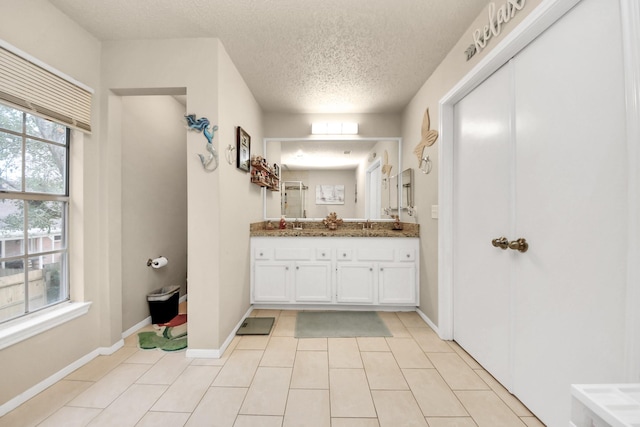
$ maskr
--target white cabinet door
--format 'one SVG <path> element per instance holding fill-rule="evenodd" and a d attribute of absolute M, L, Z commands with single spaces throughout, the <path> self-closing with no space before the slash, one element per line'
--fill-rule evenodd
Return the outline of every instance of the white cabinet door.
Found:
<path fill-rule="evenodd" d="M 381 263 L 379 266 L 379 297 L 378 302 L 381 304 L 415 304 L 416 300 L 416 286 L 415 267 L 413 263 Z"/>
<path fill-rule="evenodd" d="M 331 262 L 295 262 L 294 277 L 295 300 L 298 302 L 332 302 Z"/>
<path fill-rule="evenodd" d="M 364 263 L 351 262 L 347 263 L 338 263 L 336 276 L 337 298 L 337 302 L 354 303 L 366 303 L 370 304 L 374 302 L 375 279 L 373 263 Z"/>
<path fill-rule="evenodd" d="M 284 262 L 270 262 L 256 262 L 254 269 L 254 279 L 253 300 L 256 302 L 290 302 L 290 263 Z"/>

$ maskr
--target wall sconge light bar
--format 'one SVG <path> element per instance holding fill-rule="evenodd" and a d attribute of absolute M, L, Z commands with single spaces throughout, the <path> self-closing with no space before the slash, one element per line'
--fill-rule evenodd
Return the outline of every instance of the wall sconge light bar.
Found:
<path fill-rule="evenodd" d="M 358 135 L 358 123 L 352 122 L 317 122 L 312 124 L 311 134 L 315 135 Z"/>

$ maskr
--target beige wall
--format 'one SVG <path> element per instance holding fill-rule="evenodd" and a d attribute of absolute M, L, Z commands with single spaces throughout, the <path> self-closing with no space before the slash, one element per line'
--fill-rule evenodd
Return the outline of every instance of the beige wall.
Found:
<path fill-rule="evenodd" d="M 99 331 L 104 311 L 99 296 L 101 287 L 106 283 L 99 273 L 99 266 L 105 254 L 104 247 L 100 245 L 98 224 L 100 220 L 98 176 L 101 155 L 97 136 L 100 132 L 99 117 L 100 93 L 94 93 L 92 125 L 94 131 L 92 137 L 73 132 L 71 147 L 71 198 L 70 211 L 71 231 L 70 240 L 71 294 L 74 301 L 94 301 L 88 314 L 58 327 L 0 351 L 0 365 L 10 368 L 4 370 L 0 392 L 0 405 L 30 388 L 96 349 L 99 345 Z M 99 86 L 100 70 L 100 43 L 46 1 L 16 1 L 0 0 L 0 38 L 73 78 L 97 90 Z"/>
<path fill-rule="evenodd" d="M 179 88 L 187 88 L 187 112 L 206 117 L 219 128 L 214 137 L 214 146 L 219 152 L 220 166 L 213 172 L 204 171 L 197 154 L 205 154 L 206 140 L 202 133 L 185 130 L 186 136 L 188 219 L 187 273 L 189 282 L 190 350 L 217 350 L 249 307 L 248 255 L 249 249 L 248 224 L 260 217 L 261 201 L 259 188 L 250 184 L 248 174 L 239 171 L 225 160 L 224 152 L 228 144 L 235 144 L 235 126 L 241 125 L 254 138 L 262 140 L 261 111 L 217 39 L 174 39 L 156 41 L 145 40 L 121 42 L 108 42 L 103 44 L 103 90 L 120 94 L 169 93 Z M 118 205 L 121 174 L 121 166 L 116 154 L 122 147 L 121 130 L 111 128 L 121 110 L 115 96 L 111 96 L 107 103 L 109 130 L 105 138 L 113 152 L 107 180 L 114 185 L 106 191 L 113 202 L 108 208 L 115 217 L 122 208 Z M 115 221 L 109 224 L 112 247 L 115 252 L 122 252 L 121 244 L 118 240 L 122 233 L 121 225 Z"/>
<path fill-rule="evenodd" d="M 339 218 L 356 218 L 356 208 L 354 195 L 356 182 L 356 171 L 352 169 L 350 170 L 321 170 L 293 171 L 289 172 L 287 180 L 301 180 L 309 188 L 306 192 L 306 209 L 308 218 L 324 218 L 331 212 L 336 212 Z M 345 199 L 344 204 L 338 205 L 332 205 L 316 204 L 316 187 L 319 185 L 344 185 L 344 191 Z M 296 218 L 286 218 L 290 222 Z"/>
<path fill-rule="evenodd" d="M 424 150 L 424 156 L 428 155 L 433 162 L 433 169 L 427 176 L 418 170 L 418 159 L 413 153 L 415 147 L 420 142 L 422 121 L 426 107 L 430 110 L 431 129 L 438 129 L 439 113 L 439 100 L 512 30 L 539 4 L 541 0 L 528 0 L 523 9 L 508 23 L 503 25 L 501 34 L 496 38 L 491 39 L 484 50 L 474 56 L 470 61 L 466 60 L 465 50 L 473 41 L 472 34 L 475 29 L 484 27 L 488 21 L 487 8 L 482 12 L 447 56 L 425 83 L 405 109 L 402 118 L 403 156 L 403 168 L 415 168 L 415 175 L 416 186 L 414 190 L 417 212 L 416 222 L 420 224 L 421 235 L 420 286 L 420 308 L 437 326 L 438 322 L 438 239 L 437 220 L 431 218 L 431 207 L 438 204 L 438 142 Z"/>
<path fill-rule="evenodd" d="M 251 183 L 249 173 L 236 168 L 235 160 L 230 166 L 224 159 L 224 149 L 229 145 L 235 146 L 237 125 L 241 127 L 251 136 L 251 154 L 262 155 L 263 124 L 261 111 L 255 99 L 221 44 L 218 59 L 219 78 L 218 82 L 219 92 L 220 160 L 220 191 L 219 206 L 221 214 L 219 235 L 216 240 L 220 246 L 220 265 L 218 298 L 206 304 L 219 303 L 219 318 L 218 341 L 213 348 L 219 348 L 240 321 L 250 306 L 249 280 L 250 274 L 249 223 L 261 221 L 263 209 L 261 187 Z M 205 264 L 200 266 L 210 274 L 216 273 Z"/>
<path fill-rule="evenodd" d="M 122 100 L 122 285 L 122 329 L 126 331 L 150 315 L 146 297 L 148 293 L 158 288 L 175 285 L 181 286 L 181 296 L 186 294 L 187 256 L 187 183 L 186 136 L 184 121 L 185 107 L 170 96 L 124 96 Z M 146 265 L 147 259 L 163 255 L 169 260 L 169 265 L 160 269 L 154 269 Z"/>
<path fill-rule="evenodd" d="M 485 51 L 468 62 L 464 56 L 472 30 L 486 24 L 486 11 L 482 13 L 463 38 L 426 82 L 402 114 L 297 115 L 269 114 L 262 118 L 259 108 L 219 41 L 214 39 L 108 42 L 101 44 L 46 1 L 0 0 L 0 38 L 95 89 L 91 137 L 74 133 L 71 153 L 71 257 L 72 299 L 93 301 L 89 314 L 0 351 L 0 363 L 13 368 L 4 373 L 0 396 L 0 403 L 4 403 L 99 347 L 109 347 L 120 339 L 124 326 L 136 319 L 122 319 L 123 301 L 130 296 L 123 292 L 123 218 L 132 214 L 122 202 L 123 168 L 122 95 L 137 95 L 187 93 L 187 112 L 207 117 L 220 128 L 213 141 L 220 154 L 220 167 L 213 173 L 204 172 L 196 155 L 205 152 L 202 133 L 186 132 L 186 146 L 188 214 L 188 264 L 190 312 L 190 349 L 218 349 L 249 307 L 249 249 L 248 224 L 262 218 L 261 189 L 249 183 L 249 175 L 226 163 L 223 150 L 230 144 L 235 145 L 235 126 L 243 126 L 252 137 L 252 153 L 262 153 L 262 137 L 300 137 L 309 135 L 311 121 L 348 120 L 360 122 L 360 136 L 403 136 L 403 168 L 419 166 L 412 149 L 420 141 L 420 130 L 424 108 L 430 107 L 432 128 L 438 123 L 438 100 L 500 40 L 494 38 Z M 431 205 L 437 204 L 437 143 L 426 151 L 435 162 L 431 175 L 416 174 L 416 202 L 421 230 L 421 309 L 437 324 L 437 222 L 430 218 Z M 529 0 L 524 10 L 503 29 L 502 38 L 541 1 Z"/>

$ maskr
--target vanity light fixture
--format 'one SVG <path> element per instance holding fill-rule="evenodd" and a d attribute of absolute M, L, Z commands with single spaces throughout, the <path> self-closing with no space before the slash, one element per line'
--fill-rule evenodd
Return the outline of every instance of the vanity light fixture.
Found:
<path fill-rule="evenodd" d="M 317 122 L 312 124 L 311 134 L 315 135 L 358 135 L 358 123 L 352 122 Z"/>

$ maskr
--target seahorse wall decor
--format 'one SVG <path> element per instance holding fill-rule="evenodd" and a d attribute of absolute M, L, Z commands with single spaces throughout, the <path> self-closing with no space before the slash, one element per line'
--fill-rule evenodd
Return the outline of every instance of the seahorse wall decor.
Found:
<path fill-rule="evenodd" d="M 206 148 L 209 153 L 207 160 L 202 154 L 198 154 L 204 169 L 208 172 L 212 172 L 217 168 L 219 163 L 218 159 L 218 155 L 214 147 L 212 141 L 215 133 L 218 129 L 218 125 L 211 127 L 209 121 L 205 116 L 197 120 L 195 114 L 184 115 L 189 129 L 202 132 L 207 140 L 207 144 Z M 209 166 L 215 158 L 215 165 L 209 168 Z"/>

